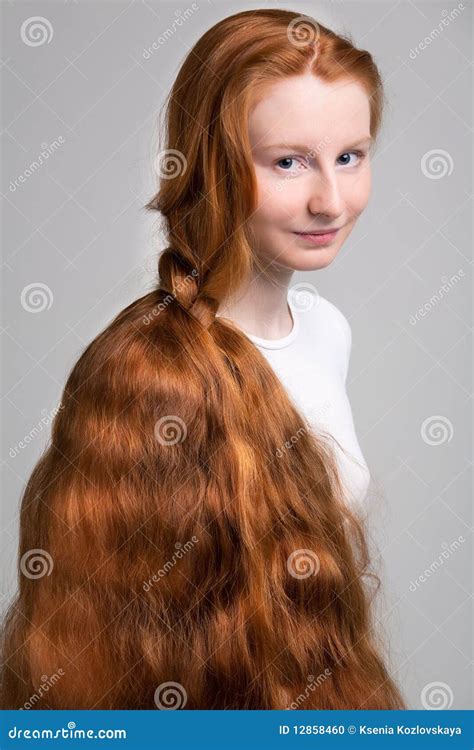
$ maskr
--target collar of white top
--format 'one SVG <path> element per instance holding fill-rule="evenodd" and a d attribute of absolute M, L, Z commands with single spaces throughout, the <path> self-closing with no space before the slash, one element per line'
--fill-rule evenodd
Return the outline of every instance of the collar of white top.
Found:
<path fill-rule="evenodd" d="M 288 290 L 287 301 L 293 321 L 293 328 L 286 336 L 276 339 L 268 339 L 256 336 L 243 330 L 243 333 L 253 342 L 260 347 L 268 349 L 278 349 L 286 347 L 297 337 L 300 325 L 298 311 L 293 303 L 291 296 L 291 289 Z"/>

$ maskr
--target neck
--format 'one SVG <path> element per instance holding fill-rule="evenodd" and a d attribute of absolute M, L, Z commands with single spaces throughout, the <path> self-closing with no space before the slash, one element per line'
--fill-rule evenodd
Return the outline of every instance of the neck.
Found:
<path fill-rule="evenodd" d="M 248 280 L 230 297 L 223 301 L 219 309 L 219 315 L 229 319 L 245 332 L 261 338 L 272 339 L 279 339 L 289 334 L 294 326 L 287 301 L 288 288 L 294 271 L 287 269 L 267 269 L 264 275 L 255 269 Z"/>

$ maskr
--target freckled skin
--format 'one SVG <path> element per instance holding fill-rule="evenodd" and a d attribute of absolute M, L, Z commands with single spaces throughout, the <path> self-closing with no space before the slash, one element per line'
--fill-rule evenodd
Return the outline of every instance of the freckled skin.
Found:
<path fill-rule="evenodd" d="M 325 268 L 334 260 L 368 202 L 371 188 L 370 142 L 357 143 L 370 136 L 370 115 L 369 98 L 360 84 L 347 79 L 327 84 L 310 73 L 290 77 L 269 86 L 261 93 L 249 116 L 249 133 L 258 185 L 258 202 L 256 212 L 248 219 L 253 238 L 252 247 L 264 264 L 276 270 L 307 271 Z M 327 229 L 343 227 L 328 245 L 317 247 L 298 237 L 292 232 Z M 265 150 L 268 145 L 280 143 L 308 145 L 311 150 L 284 148 Z M 365 159 L 357 155 L 358 151 L 365 153 Z"/>

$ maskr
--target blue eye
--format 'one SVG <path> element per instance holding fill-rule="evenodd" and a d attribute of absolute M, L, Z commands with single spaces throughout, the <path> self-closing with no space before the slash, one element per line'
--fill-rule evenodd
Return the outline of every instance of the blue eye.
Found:
<path fill-rule="evenodd" d="M 298 161 L 293 157 L 285 157 L 279 160 L 278 159 L 277 165 L 280 165 L 281 162 L 287 162 Z M 286 171 L 293 171 L 291 170 L 285 169 L 285 167 L 281 167 Z"/>
<path fill-rule="evenodd" d="M 354 154 L 359 157 L 360 161 L 361 160 L 366 156 L 363 152 L 357 151 L 353 151 L 351 152 L 347 152 L 341 155 L 338 159 L 339 160 L 343 158 L 351 155 Z M 342 166 L 352 166 L 354 165 L 349 162 L 345 161 Z"/>

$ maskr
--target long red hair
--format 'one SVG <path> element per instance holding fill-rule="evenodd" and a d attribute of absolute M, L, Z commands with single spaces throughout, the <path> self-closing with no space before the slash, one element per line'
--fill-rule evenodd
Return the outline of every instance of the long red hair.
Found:
<path fill-rule="evenodd" d="M 173 698 L 185 709 L 400 709 L 406 705 L 385 664 L 384 646 L 372 620 L 371 602 L 381 580 L 372 570 L 364 524 L 345 504 L 331 446 L 323 436 L 312 433 L 263 355 L 233 323 L 215 315 L 220 303 L 244 281 L 255 260 L 245 221 L 255 209 L 256 187 L 247 128 L 250 106 L 267 83 L 310 71 L 328 82 L 349 77 L 363 84 L 370 100 L 372 136 L 379 130 L 383 96 L 380 76 L 370 54 L 320 24 L 282 9 L 245 10 L 219 22 L 200 38 L 181 66 L 167 105 L 167 146 L 160 156 L 163 172 L 158 192 L 146 206 L 164 216 L 168 247 L 160 254 L 157 287 L 128 306 L 85 348 L 69 375 L 52 428 L 51 441 L 32 472 L 22 497 L 18 570 L 20 588 L 5 617 L 3 635 L 2 708 L 107 709 L 145 709 L 162 707 Z"/>

